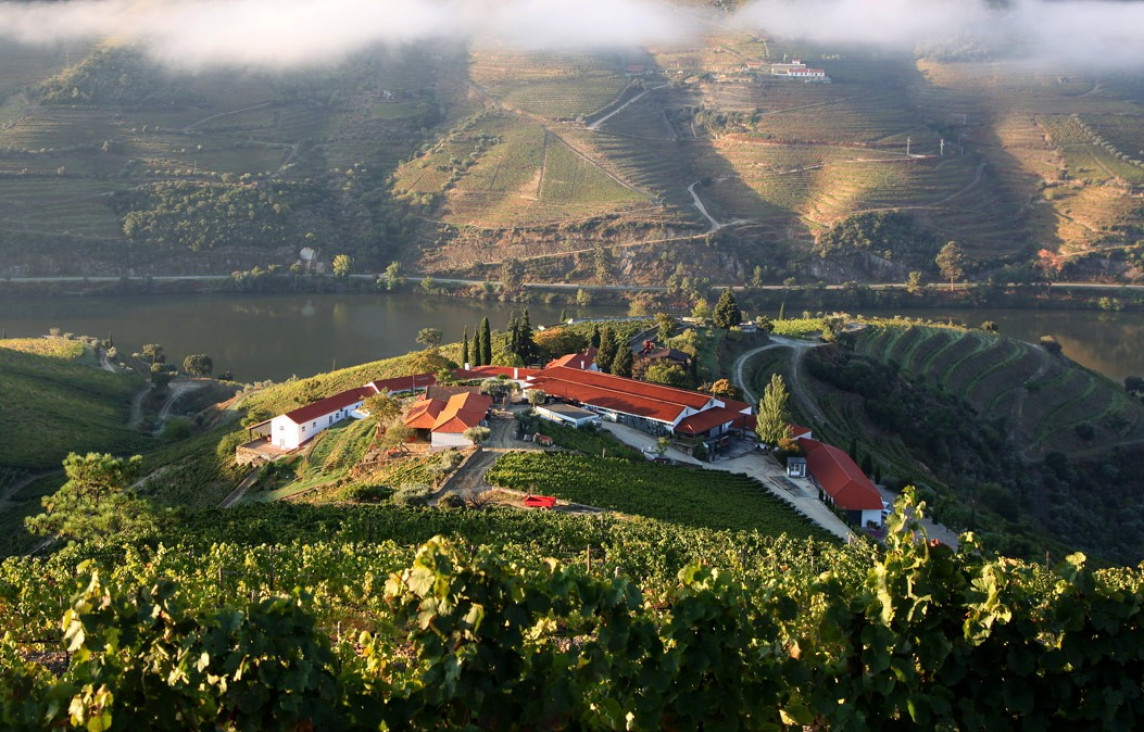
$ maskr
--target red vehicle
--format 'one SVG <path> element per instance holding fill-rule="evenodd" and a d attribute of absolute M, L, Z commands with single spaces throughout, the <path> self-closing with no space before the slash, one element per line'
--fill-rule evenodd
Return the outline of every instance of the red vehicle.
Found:
<path fill-rule="evenodd" d="M 527 495 L 524 500 L 524 506 L 532 508 L 539 508 L 552 509 L 556 503 L 556 497 L 551 496 Z"/>

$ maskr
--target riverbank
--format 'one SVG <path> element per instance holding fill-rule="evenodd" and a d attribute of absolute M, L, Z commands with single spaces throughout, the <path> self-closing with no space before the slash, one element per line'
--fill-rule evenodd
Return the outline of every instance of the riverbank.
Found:
<path fill-rule="evenodd" d="M 576 306 L 629 304 L 635 314 L 643 315 L 658 309 L 676 313 L 693 307 L 694 294 L 674 292 L 663 286 L 649 287 L 571 283 L 525 283 L 509 293 L 498 282 L 462 279 L 441 279 L 414 275 L 392 282 L 380 275 L 360 274 L 343 277 L 270 272 L 246 272 L 233 275 L 129 277 L 53 277 L 9 278 L 0 280 L 0 297 L 165 296 L 211 294 L 413 294 L 454 299 L 524 304 L 537 303 Z M 729 287 L 735 290 L 741 307 L 757 310 L 784 309 L 788 312 L 904 308 L 935 308 L 1071 309 L 1113 311 L 1144 311 L 1144 286 L 1105 283 L 1003 284 L 990 283 L 930 284 L 911 289 L 902 283 L 848 284 L 841 285 L 710 285 L 714 291 Z"/>

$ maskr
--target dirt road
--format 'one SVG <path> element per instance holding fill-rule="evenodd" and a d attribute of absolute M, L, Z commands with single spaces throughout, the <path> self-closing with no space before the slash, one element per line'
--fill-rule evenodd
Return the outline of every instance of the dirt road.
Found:
<path fill-rule="evenodd" d="M 804 384 L 801 375 L 801 363 L 807 351 L 822 344 L 775 336 L 771 336 L 773 343 L 748 351 L 735 360 L 732 373 L 734 382 L 743 392 L 745 400 L 752 404 L 757 404 L 760 395 L 756 395 L 750 390 L 744 377 L 744 365 L 750 358 L 766 350 L 783 347 L 792 348 L 789 389 L 798 404 L 800 410 L 804 415 L 819 424 L 827 423 L 826 416 Z"/>

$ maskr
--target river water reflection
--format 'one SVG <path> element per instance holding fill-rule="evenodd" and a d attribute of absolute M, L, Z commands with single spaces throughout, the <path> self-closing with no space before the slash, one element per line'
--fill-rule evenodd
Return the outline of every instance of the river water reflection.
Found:
<path fill-rule="evenodd" d="M 503 328 L 516 305 L 403 295 L 225 295 L 160 297 L 41 297 L 0 299 L 0 328 L 10 337 L 43 335 L 55 326 L 66 332 L 104 337 L 111 333 L 121 350 L 136 351 L 145 343 L 162 343 L 171 360 L 180 364 L 185 354 L 206 353 L 214 358 L 216 372 L 231 370 L 239 380 L 284 379 L 294 375 L 303 376 L 401 354 L 419 347 L 414 338 L 421 327 L 441 328 L 447 341 L 459 340 L 466 325 L 471 333 L 485 314 L 494 328 Z M 901 315 L 977 325 L 988 319 L 996 322 L 1002 334 L 1035 342 L 1044 334 L 1055 335 L 1069 357 L 1118 381 L 1129 375 L 1144 375 L 1144 313 L 1105 313 L 1100 311 L 929 309 L 901 311 Z M 580 308 L 535 303 L 528 306 L 532 324 L 556 323 L 563 311 L 570 317 L 624 315 L 624 306 Z M 867 315 L 890 315 L 894 313 L 866 311 Z"/>
<path fill-rule="evenodd" d="M 110 333 L 121 351 L 138 351 L 144 343 L 162 343 L 170 361 L 180 363 L 186 354 L 205 353 L 213 358 L 216 373 L 229 369 L 238 380 L 285 379 L 293 375 L 304 376 L 402 354 L 421 347 L 414 339 L 421 328 L 434 327 L 443 331 L 446 342 L 461 339 L 465 325 L 471 335 L 486 314 L 493 329 L 504 328 L 513 309 L 519 313 L 523 306 L 414 296 L 380 295 L 201 295 L 181 297 L 112 297 L 0 299 L 0 327 L 11 337 L 43 335 L 55 326 L 62 331 L 107 338 Z M 557 322 L 563 310 L 560 305 L 529 304 L 530 320 L 534 325 Z M 615 315 L 616 309 L 568 307 L 567 317 Z"/>

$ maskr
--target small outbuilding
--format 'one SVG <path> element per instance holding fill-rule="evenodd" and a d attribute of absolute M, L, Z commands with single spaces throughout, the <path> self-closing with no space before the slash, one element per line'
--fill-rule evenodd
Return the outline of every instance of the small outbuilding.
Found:
<path fill-rule="evenodd" d="M 554 422 L 569 425 L 578 428 L 589 425 L 600 425 L 601 417 L 596 413 L 568 404 L 554 403 L 535 407 L 536 413 L 542 418 Z"/>

